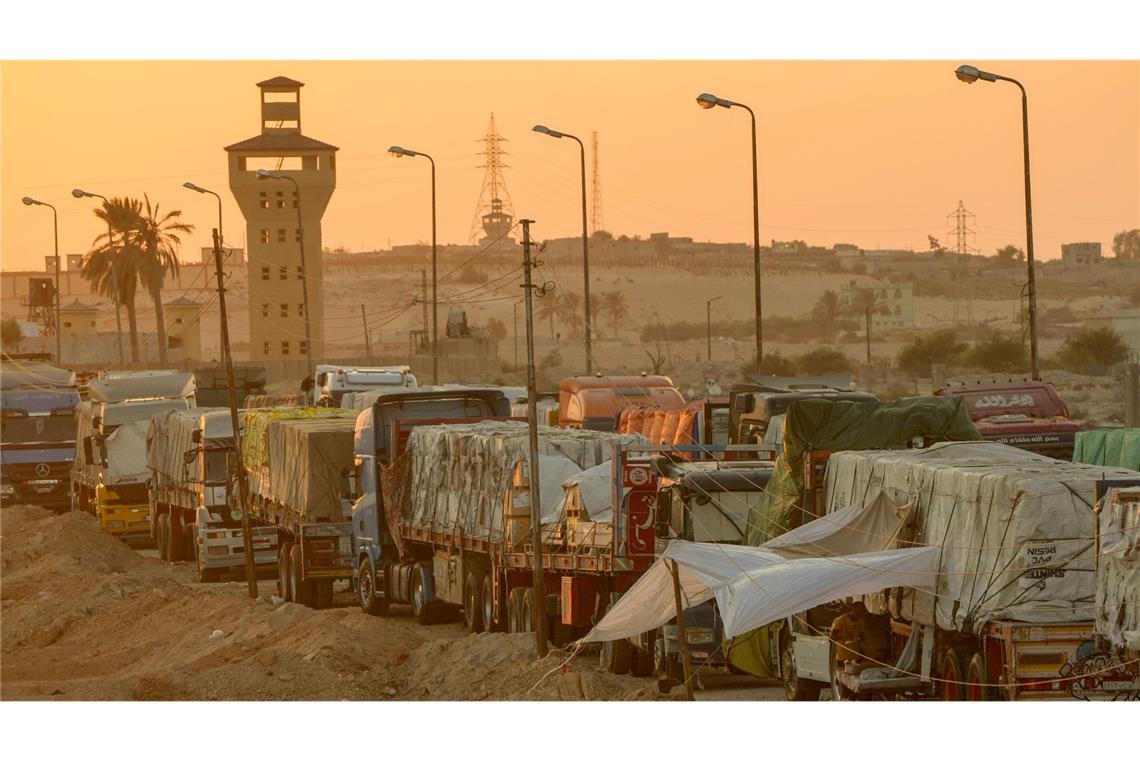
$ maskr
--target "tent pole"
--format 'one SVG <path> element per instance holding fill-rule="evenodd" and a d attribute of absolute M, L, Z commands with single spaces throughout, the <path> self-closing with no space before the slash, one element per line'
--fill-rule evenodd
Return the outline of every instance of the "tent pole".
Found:
<path fill-rule="evenodd" d="M 684 617 L 684 610 L 682 604 L 678 565 L 674 558 L 670 563 L 675 601 L 677 623 L 685 689 L 686 700 L 690 701 L 694 699 L 686 629 Z"/>

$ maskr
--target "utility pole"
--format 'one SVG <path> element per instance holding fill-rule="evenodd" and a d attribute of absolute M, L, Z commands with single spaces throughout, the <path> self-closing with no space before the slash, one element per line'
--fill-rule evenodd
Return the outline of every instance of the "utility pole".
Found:
<path fill-rule="evenodd" d="M 693 701 L 693 693 L 691 668 L 688 647 L 687 635 L 682 602 L 678 565 L 676 559 L 670 559 L 670 565 L 672 578 L 681 658 L 686 700 Z"/>
<path fill-rule="evenodd" d="M 723 297 L 721 296 L 716 296 L 706 301 L 707 349 L 707 359 L 710 363 L 712 360 L 711 345 L 711 303 Z"/>
<path fill-rule="evenodd" d="M 534 266 L 530 253 L 531 242 L 529 226 L 534 220 L 522 219 L 524 259 L 523 263 L 524 277 L 525 318 L 527 331 L 527 370 L 529 454 L 528 479 L 532 528 L 533 554 L 533 587 L 534 603 L 531 610 L 536 642 L 536 658 L 542 659 L 547 653 L 547 643 L 545 629 L 545 587 L 542 548 L 538 442 L 536 396 L 536 385 L 533 328 L 533 308 L 532 304 L 533 290 L 531 274 Z"/>
<path fill-rule="evenodd" d="M 372 354 L 369 331 L 364 304 L 361 304 L 361 314 L 364 330 L 364 337 L 368 362 L 371 366 L 372 360 Z"/>
<path fill-rule="evenodd" d="M 519 302 L 515 302 L 513 307 L 514 323 L 513 335 L 514 339 L 514 359 L 513 366 L 517 369 L 519 364 L 518 353 L 519 339 L 518 322 L 518 308 L 520 304 Z"/>
<path fill-rule="evenodd" d="M 256 599 L 258 595 L 251 523 L 249 511 L 248 484 L 241 465 L 242 442 L 237 407 L 236 391 L 230 347 L 224 285 L 224 273 L 222 244 L 218 229 L 212 230 L 220 313 L 221 339 L 223 358 L 226 372 L 233 439 L 233 450 L 231 478 L 236 477 L 238 484 L 239 506 L 241 516 L 244 557 L 248 590 L 251 598 Z"/>
<path fill-rule="evenodd" d="M 422 334 L 426 342 L 428 333 L 429 312 L 427 293 L 427 276 L 426 269 L 421 269 L 421 286 L 422 320 L 423 330 Z"/>

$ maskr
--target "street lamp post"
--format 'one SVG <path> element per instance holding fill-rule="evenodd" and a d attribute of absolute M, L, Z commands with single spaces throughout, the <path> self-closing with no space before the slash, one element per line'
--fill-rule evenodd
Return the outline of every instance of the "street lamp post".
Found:
<path fill-rule="evenodd" d="M 393 145 L 388 149 L 390 154 L 395 157 L 424 157 L 430 162 L 431 168 L 432 243 L 432 380 L 433 385 L 439 385 L 438 370 L 438 333 L 437 262 L 436 205 L 436 167 L 433 158 L 428 154 L 403 148 Z"/>
<path fill-rule="evenodd" d="M 295 178 L 280 172 L 263 169 L 258 169 L 256 173 L 263 178 L 289 181 L 293 184 L 296 197 L 296 201 L 298 232 L 298 239 L 302 276 L 302 293 L 304 308 L 304 324 L 306 347 L 306 374 L 312 376 L 312 357 L 314 346 L 311 337 L 311 310 L 308 295 L 307 283 L 309 276 L 305 260 L 305 255 L 303 239 L 303 227 L 301 205 L 301 196 L 299 186 Z"/>
<path fill-rule="evenodd" d="M 111 260 L 114 299 L 117 337 L 117 344 L 120 368 L 125 368 L 126 364 L 124 357 L 122 341 L 122 329 L 120 311 L 121 303 L 117 259 L 113 246 L 112 228 L 109 214 L 107 218 L 108 249 Z M 111 202 L 104 196 L 76 188 L 71 191 L 74 198 L 81 198 L 87 197 L 101 199 L 109 207 Z"/>
<path fill-rule="evenodd" d="M 55 280 L 54 309 L 55 313 L 56 361 L 62 364 L 61 339 L 60 288 L 60 262 L 58 242 L 58 217 L 57 210 L 54 205 L 25 196 L 21 201 L 27 206 L 38 205 L 50 208 L 53 215 L 53 232 L 55 269 L 54 274 Z"/>
<path fill-rule="evenodd" d="M 716 296 L 706 301 L 706 313 L 707 335 L 707 358 L 710 363 L 712 359 L 711 350 L 711 303 L 722 298 L 722 296 Z"/>
<path fill-rule="evenodd" d="M 1034 380 L 1040 380 L 1038 355 L 1037 314 L 1032 216 L 1030 165 L 1027 94 L 1023 85 L 1016 79 L 980 70 L 972 65 L 962 65 L 954 72 L 960 81 L 970 84 L 980 79 L 984 81 L 993 82 L 999 80 L 1015 84 L 1021 92 L 1023 134 L 1024 189 L 1026 225 L 1026 253 L 1028 276 L 1028 314 L 1029 322 L 1031 375 Z"/>
<path fill-rule="evenodd" d="M 566 137 L 576 141 L 580 148 L 581 204 L 583 257 L 585 326 L 586 374 L 592 374 L 592 315 L 590 295 L 590 284 L 588 250 L 587 199 L 586 194 L 585 151 L 583 142 L 577 137 L 571 134 L 551 129 L 543 125 L 536 125 L 532 129 L 536 132 L 560 139 Z"/>
<path fill-rule="evenodd" d="M 727 108 L 740 107 L 747 111 L 751 118 L 753 198 L 754 270 L 756 354 L 756 372 L 761 374 L 763 362 L 761 271 L 759 227 L 757 144 L 756 133 L 756 117 L 751 108 L 742 103 L 723 99 L 708 93 L 703 93 L 696 98 L 698 105 L 706 110 L 718 106 Z"/>
<path fill-rule="evenodd" d="M 222 200 L 219 194 L 215 192 L 197 185 L 192 182 L 188 181 L 183 183 L 183 187 L 199 193 L 212 195 L 217 199 L 218 211 L 218 234 L 219 244 L 224 248 L 224 239 L 222 221 Z M 219 346 L 220 359 L 225 360 L 225 346 Z"/>

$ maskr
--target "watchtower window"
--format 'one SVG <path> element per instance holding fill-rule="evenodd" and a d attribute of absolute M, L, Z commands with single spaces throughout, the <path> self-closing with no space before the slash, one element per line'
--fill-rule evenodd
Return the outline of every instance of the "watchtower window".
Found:
<path fill-rule="evenodd" d="M 302 239 L 302 231 L 299 227 L 295 231 L 295 237 L 294 242 L 300 243 Z"/>
<path fill-rule="evenodd" d="M 263 102 L 268 103 L 294 103 L 298 102 L 299 92 L 294 90 L 280 92 L 268 91 L 262 91 Z"/>
<path fill-rule="evenodd" d="M 286 208 L 285 207 L 284 193 L 281 191 L 276 192 L 276 207 L 280 209 Z"/>
<path fill-rule="evenodd" d="M 279 228 L 277 231 L 277 242 L 280 243 L 286 242 L 286 232 L 285 228 Z"/>
<path fill-rule="evenodd" d="M 270 207 L 269 201 L 265 192 L 259 192 L 259 204 L 260 208 L 267 209 Z"/>
<path fill-rule="evenodd" d="M 261 306 L 261 316 L 267 318 L 269 314 L 269 303 L 262 303 Z"/>
<path fill-rule="evenodd" d="M 259 238 L 261 243 L 268 244 L 270 241 L 270 230 L 267 228 L 261 228 Z"/>
<path fill-rule="evenodd" d="M 307 353 L 307 341 L 301 340 L 299 343 L 299 353 L 303 355 Z"/>
<path fill-rule="evenodd" d="M 297 265 L 296 270 L 296 277 L 298 280 L 303 279 L 304 276 L 303 267 Z"/>
<path fill-rule="evenodd" d="M 271 341 L 265 340 L 267 341 L 263 341 L 263 355 L 268 356 L 271 354 Z"/>
<path fill-rule="evenodd" d="M 285 265 L 279 265 L 279 280 L 286 280 L 288 276 L 288 267 Z"/>
<path fill-rule="evenodd" d="M 281 341 L 281 355 L 289 355 L 289 341 Z"/>
<path fill-rule="evenodd" d="M 288 317 L 288 304 L 283 302 L 280 306 L 280 317 Z"/>
<path fill-rule="evenodd" d="M 304 318 L 305 315 L 304 304 L 303 302 L 297 304 L 297 313 L 298 317 Z"/>

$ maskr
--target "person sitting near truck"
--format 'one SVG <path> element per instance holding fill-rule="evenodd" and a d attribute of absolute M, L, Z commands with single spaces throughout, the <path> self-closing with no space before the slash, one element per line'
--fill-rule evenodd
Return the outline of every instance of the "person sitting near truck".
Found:
<path fill-rule="evenodd" d="M 841 665 L 847 662 L 860 662 L 865 660 L 864 645 L 865 623 L 866 609 L 862 601 L 856 601 L 851 605 L 849 610 L 835 619 L 832 624 L 830 632 L 830 637 L 836 646 L 835 655 L 837 663 Z"/>

